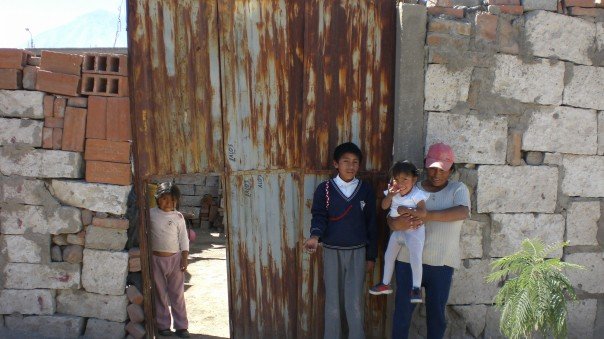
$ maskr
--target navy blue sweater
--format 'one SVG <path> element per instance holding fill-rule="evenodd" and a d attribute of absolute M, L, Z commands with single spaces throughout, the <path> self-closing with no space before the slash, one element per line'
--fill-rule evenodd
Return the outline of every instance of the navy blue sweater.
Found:
<path fill-rule="evenodd" d="M 374 261 L 377 255 L 376 202 L 376 198 L 372 188 L 366 183 L 360 180 L 353 194 L 348 198 L 341 192 L 334 181 L 330 179 L 319 184 L 314 194 L 311 211 L 312 215 L 311 224 L 311 236 L 316 235 L 326 248 L 347 250 L 366 247 L 366 259 Z M 329 181 L 329 207 L 327 207 L 326 196 L 326 186 Z"/>

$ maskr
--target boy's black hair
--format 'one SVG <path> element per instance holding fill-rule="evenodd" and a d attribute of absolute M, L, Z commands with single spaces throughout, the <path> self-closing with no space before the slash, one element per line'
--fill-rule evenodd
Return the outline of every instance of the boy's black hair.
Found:
<path fill-rule="evenodd" d="M 170 182 L 163 182 L 158 185 L 158 186 L 154 196 L 156 201 L 162 196 L 168 194 L 170 195 L 178 202 L 180 198 L 180 191 L 179 189 L 174 183 Z"/>
<path fill-rule="evenodd" d="M 405 161 L 399 161 L 394 164 L 390 170 L 390 174 L 391 178 L 395 178 L 402 173 L 412 175 L 416 177 L 419 177 L 419 171 L 415 165 L 406 159 Z"/>
<path fill-rule="evenodd" d="M 362 153 L 359 147 L 355 144 L 351 142 L 347 142 L 339 145 L 335 148 L 333 156 L 333 160 L 338 161 L 339 161 L 342 156 L 347 153 L 350 153 L 355 155 L 359 158 L 359 162 L 361 162 L 363 157 Z"/>

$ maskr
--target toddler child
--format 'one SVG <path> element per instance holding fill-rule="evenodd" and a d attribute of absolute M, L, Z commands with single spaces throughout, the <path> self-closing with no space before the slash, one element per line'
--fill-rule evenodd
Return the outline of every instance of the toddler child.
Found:
<path fill-rule="evenodd" d="M 161 336 L 170 336 L 174 333 L 170 329 L 173 319 L 176 335 L 183 338 L 189 338 L 187 317 L 184 294 L 184 273 L 188 264 L 189 244 L 184 217 L 177 209 L 180 192 L 177 186 L 168 181 L 158 185 L 155 197 L 158 207 L 150 209 L 150 215 L 151 227 L 150 231 L 151 239 L 151 247 L 153 252 L 152 261 L 153 276 L 155 287 L 155 299 L 156 321 Z M 171 305 L 171 314 L 167 305 Z"/>
<path fill-rule="evenodd" d="M 384 193 L 385 197 L 382 201 L 382 209 L 390 209 L 389 217 L 397 217 L 402 214 L 407 214 L 419 218 L 425 217 L 426 213 L 425 202 L 430 195 L 416 186 L 419 174 L 415 165 L 408 161 L 394 163 L 391 171 L 391 181 Z M 393 291 L 390 285 L 396 259 L 404 241 L 409 250 L 413 284 L 410 293 L 410 299 L 412 303 L 422 303 L 421 291 L 422 273 L 422 255 L 425 238 L 425 229 L 423 225 L 416 230 L 396 231 L 391 234 L 384 259 L 384 273 L 382 282 L 370 288 L 369 292 L 374 295 L 389 294 Z"/>

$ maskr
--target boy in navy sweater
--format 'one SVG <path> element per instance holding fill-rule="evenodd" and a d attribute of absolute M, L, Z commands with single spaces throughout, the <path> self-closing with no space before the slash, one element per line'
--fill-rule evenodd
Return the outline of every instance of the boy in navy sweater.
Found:
<path fill-rule="evenodd" d="M 324 247 L 323 252 L 325 296 L 325 325 L 324 338 L 342 338 L 340 309 L 344 309 L 349 331 L 348 338 L 365 338 L 363 326 L 364 320 L 364 307 L 363 303 L 365 272 L 372 271 L 377 254 L 376 231 L 376 197 L 369 184 L 356 178 L 362 156 L 360 149 L 353 143 L 349 142 L 338 145 L 334 151 L 334 165 L 338 172 L 337 176 L 318 185 L 313 198 L 310 238 L 305 241 L 304 247 L 307 252 L 315 253 L 320 241 Z"/>

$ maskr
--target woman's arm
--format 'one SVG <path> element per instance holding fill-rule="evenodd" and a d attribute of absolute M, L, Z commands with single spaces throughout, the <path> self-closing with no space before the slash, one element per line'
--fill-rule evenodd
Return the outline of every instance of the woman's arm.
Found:
<path fill-rule="evenodd" d="M 413 217 L 409 215 L 402 215 L 397 218 L 387 217 L 387 223 L 389 227 L 392 231 L 404 231 L 417 228 L 418 226 L 422 224 L 422 221 L 417 218 Z"/>
<path fill-rule="evenodd" d="M 464 220 L 468 218 L 469 214 L 469 208 L 466 206 L 455 206 L 450 208 L 442 210 L 427 211 L 426 216 L 421 219 L 424 221 L 435 221 L 444 222 Z"/>

